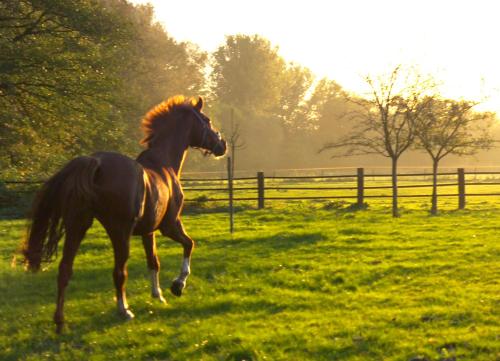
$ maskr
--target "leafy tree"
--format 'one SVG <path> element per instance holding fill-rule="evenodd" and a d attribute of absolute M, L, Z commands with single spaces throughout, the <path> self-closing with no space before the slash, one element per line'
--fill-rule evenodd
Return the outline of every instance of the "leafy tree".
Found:
<path fill-rule="evenodd" d="M 138 118 L 154 104 L 175 93 L 198 94 L 204 85 L 204 70 L 206 55 L 191 44 L 177 43 L 154 20 L 151 6 L 134 6 L 122 0 L 78 0 L 70 2 L 62 0 L 7 0 L 0 3 L 0 140 L 0 169 L 3 177 L 43 176 L 51 173 L 53 168 L 74 155 L 105 149 L 134 154 L 137 149 Z"/>
<path fill-rule="evenodd" d="M 347 131 L 348 125 L 345 121 L 345 115 L 356 106 L 348 102 L 348 95 L 338 83 L 327 78 L 321 78 L 315 85 L 310 97 L 308 98 L 304 107 L 304 116 L 308 125 L 313 128 L 318 130 L 318 134 L 321 138 L 330 137 L 334 134 L 338 137 Z"/>
<path fill-rule="evenodd" d="M 439 162 L 450 153 L 461 156 L 474 154 L 481 150 L 490 148 L 493 141 L 490 131 L 495 115 L 489 112 L 478 112 L 473 110 L 477 103 L 470 101 L 459 101 L 448 99 L 430 98 L 417 119 L 415 130 L 417 138 L 417 148 L 425 151 L 432 158 L 433 180 L 431 214 L 436 214 L 438 209 L 437 204 L 437 177 Z"/>
<path fill-rule="evenodd" d="M 191 43 L 179 43 L 169 36 L 165 29 L 159 24 L 154 22 L 154 14 L 151 5 L 133 7 L 129 16 L 134 31 L 133 36 L 122 50 L 123 65 L 116 69 L 119 82 L 114 90 L 114 98 L 120 112 L 120 117 L 125 128 L 120 136 L 127 135 L 131 142 L 125 147 L 132 153 L 136 153 L 139 134 L 138 121 L 147 110 L 173 94 L 204 95 L 205 79 L 204 70 L 208 55 Z"/>
<path fill-rule="evenodd" d="M 290 131 L 297 130 L 310 129 L 312 124 L 307 122 L 306 109 L 306 95 L 312 86 L 314 79 L 312 72 L 307 68 L 291 63 L 282 71 L 280 85 L 279 83 L 280 97 L 273 111 L 280 118 L 283 125 Z"/>
<path fill-rule="evenodd" d="M 211 75 L 213 83 L 213 93 L 218 100 L 228 105 L 256 113 L 266 112 L 274 108 L 281 98 L 281 77 L 286 68 L 285 62 L 278 54 L 278 49 L 272 46 L 268 40 L 256 35 L 252 36 L 244 35 L 232 35 L 226 37 L 226 43 L 218 48 L 213 55 L 213 71 Z"/>
<path fill-rule="evenodd" d="M 2 145 L 0 158 L 3 173 L 9 169 L 23 173 L 50 168 L 48 164 L 57 159 L 61 159 L 66 152 L 77 153 L 86 146 L 87 139 L 91 139 L 91 133 L 99 126 L 87 127 L 88 119 L 94 119 L 92 112 L 105 109 L 104 104 L 110 100 L 109 93 L 113 86 L 113 81 L 105 70 L 106 59 L 102 45 L 119 41 L 128 34 L 127 24 L 98 3 L 89 1 L 75 1 L 70 4 L 65 1 L 15 1 L 7 0 L 0 5 L 0 43 L 2 50 L 0 61 L 0 134 Z"/>
<path fill-rule="evenodd" d="M 212 95 L 216 101 L 218 109 L 234 109 L 240 127 L 237 131 L 245 138 L 245 142 L 248 146 L 240 158 L 248 164 L 259 168 L 265 165 L 272 167 L 290 160 L 297 151 L 295 139 L 302 130 L 309 129 L 305 112 L 305 98 L 313 83 L 314 77 L 310 70 L 293 63 L 287 63 L 278 53 L 278 48 L 272 46 L 268 40 L 256 35 L 235 35 L 226 37 L 226 42 L 213 54 Z M 222 128 L 230 130 L 230 124 L 225 124 Z M 225 111 L 219 115 L 225 120 Z M 305 142 L 300 142 L 303 148 Z"/>

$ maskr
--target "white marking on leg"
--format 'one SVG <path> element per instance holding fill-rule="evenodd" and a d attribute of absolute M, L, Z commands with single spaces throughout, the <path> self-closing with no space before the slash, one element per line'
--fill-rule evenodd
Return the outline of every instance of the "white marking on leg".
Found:
<path fill-rule="evenodd" d="M 134 318 L 134 314 L 130 311 L 129 306 L 127 302 L 125 293 L 123 293 L 122 296 L 117 299 L 117 306 L 120 313 L 121 314 L 127 319 L 131 319 Z"/>
<path fill-rule="evenodd" d="M 150 270 L 151 281 L 151 285 L 152 295 L 155 297 L 159 297 L 161 294 L 161 289 L 159 283 L 159 272 L 156 270 Z"/>
<path fill-rule="evenodd" d="M 190 274 L 190 259 L 191 258 L 187 257 L 185 258 L 184 258 L 181 270 L 181 272 L 177 280 L 185 284 L 185 283 L 187 279 Z"/>
<path fill-rule="evenodd" d="M 121 297 L 117 298 L 117 306 L 120 312 L 124 313 L 128 308 L 129 307 L 127 302 L 126 295 L 123 293 Z"/>
<path fill-rule="evenodd" d="M 159 282 L 159 271 L 153 270 L 150 271 L 151 281 L 152 295 L 154 298 L 158 298 L 162 303 L 166 303 L 166 301 L 162 294 L 162 291 Z"/>

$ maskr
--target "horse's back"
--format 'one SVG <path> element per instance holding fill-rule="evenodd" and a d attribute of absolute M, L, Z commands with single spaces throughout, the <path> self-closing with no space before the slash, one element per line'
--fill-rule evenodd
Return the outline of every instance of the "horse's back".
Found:
<path fill-rule="evenodd" d="M 142 214 L 144 195 L 144 189 L 143 170 L 142 166 L 133 159 L 119 153 L 107 152 L 93 153 L 92 157 L 97 158 L 101 164 L 94 178 L 95 191 L 94 210 L 98 219 L 102 221 L 115 219 L 119 220 L 132 221 L 138 219 Z"/>

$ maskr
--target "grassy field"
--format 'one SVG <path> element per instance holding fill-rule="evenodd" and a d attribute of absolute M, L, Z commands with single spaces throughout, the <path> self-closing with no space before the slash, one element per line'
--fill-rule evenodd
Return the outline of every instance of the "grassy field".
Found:
<path fill-rule="evenodd" d="M 442 200 L 444 212 L 433 218 L 427 214 L 428 199 L 402 201 L 402 218 L 392 219 L 387 201 L 372 202 L 366 210 L 354 211 L 342 202 L 276 202 L 261 211 L 241 206 L 236 214 L 236 234 L 228 234 L 228 216 L 211 208 L 200 212 L 188 209 L 184 219 L 187 230 L 197 242 L 192 264 L 192 273 L 185 293 L 180 299 L 167 294 L 169 304 L 164 306 L 151 299 L 141 239 L 133 238 L 129 267 L 128 295 L 135 319 L 126 323 L 117 316 L 113 299 L 111 246 L 102 229 L 96 222 L 84 241 L 75 262 L 75 273 L 68 289 L 66 307 L 67 329 L 62 336 L 55 336 L 52 315 L 54 310 L 56 262 L 40 274 L 31 274 L 11 265 L 13 251 L 24 234 L 25 220 L 0 220 L 0 360 L 409 360 L 500 360 L 500 245 L 498 241 L 500 226 L 500 197 L 470 200 L 466 211 L 454 211 L 456 199 Z M 167 289 L 180 268 L 182 253 L 179 245 L 159 236 L 159 251 L 162 262 L 162 286 Z"/>

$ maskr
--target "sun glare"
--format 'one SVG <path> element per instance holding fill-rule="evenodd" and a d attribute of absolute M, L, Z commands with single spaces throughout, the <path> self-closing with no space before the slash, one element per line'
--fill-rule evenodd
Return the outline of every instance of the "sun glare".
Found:
<path fill-rule="evenodd" d="M 208 2 L 194 1 L 196 10 L 190 14 L 189 19 L 177 16 L 180 5 L 158 0 L 139 1 L 135 3 L 150 2 L 154 5 L 157 19 L 162 23 L 169 34 L 180 41 L 190 41 L 211 52 L 223 43 L 225 35 L 241 33 L 262 35 L 279 47 L 281 55 L 286 59 L 310 68 L 318 76 L 331 78 L 350 91 L 363 92 L 364 83 L 362 79 L 363 75 L 383 73 L 398 64 L 415 65 L 441 82 L 443 95 L 454 98 L 465 98 L 483 102 L 483 108 L 500 111 L 500 53 L 496 44 L 497 23 L 495 1 L 396 1 L 388 0 L 376 1 L 357 0 L 346 2 L 335 2 L 316 0 L 287 2 L 256 0 L 252 2 L 235 2 L 227 0 L 219 0 Z"/>

